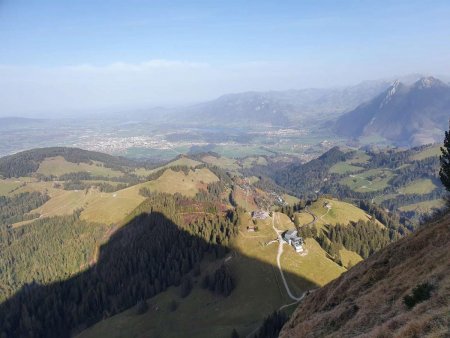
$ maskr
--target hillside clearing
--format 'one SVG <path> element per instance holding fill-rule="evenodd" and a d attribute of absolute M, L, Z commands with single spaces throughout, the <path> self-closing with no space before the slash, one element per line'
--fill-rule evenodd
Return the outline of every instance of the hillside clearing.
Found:
<path fill-rule="evenodd" d="M 138 192 L 140 188 L 144 187 L 154 191 L 172 194 L 179 193 L 189 197 L 193 197 L 202 189 L 206 190 L 208 184 L 219 181 L 216 175 L 206 168 L 200 168 L 202 169 L 189 170 L 187 175 L 182 171 L 175 171 L 171 169 L 167 169 L 160 177 L 155 180 L 136 185 L 135 188 Z"/>
<path fill-rule="evenodd" d="M 433 157 L 441 155 L 440 145 L 436 145 L 427 148 L 415 154 L 411 157 L 412 160 L 416 160 L 417 161 L 425 159 L 431 157 Z"/>
<path fill-rule="evenodd" d="M 123 173 L 103 166 L 103 164 L 99 162 L 93 162 L 94 164 L 83 163 L 79 163 L 79 164 L 66 161 L 62 156 L 53 157 L 47 158 L 42 162 L 40 164 L 37 173 L 49 176 L 49 175 L 60 176 L 64 174 L 78 172 L 87 172 L 94 176 L 118 177 L 123 175 Z"/>
<path fill-rule="evenodd" d="M 357 172 L 363 170 L 364 168 L 357 166 L 351 164 L 346 162 L 339 162 L 331 167 L 329 171 L 331 173 L 340 174 L 344 174 Z"/>
<path fill-rule="evenodd" d="M 427 194 L 432 192 L 433 190 L 437 188 L 437 187 L 433 182 L 431 179 L 420 179 L 422 180 L 417 180 L 406 186 L 400 189 L 399 193 L 400 192 L 404 194 Z"/>

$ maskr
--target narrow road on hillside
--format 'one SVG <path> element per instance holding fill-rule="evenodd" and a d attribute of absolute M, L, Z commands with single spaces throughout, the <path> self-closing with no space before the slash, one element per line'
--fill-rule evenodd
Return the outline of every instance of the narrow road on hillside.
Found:
<path fill-rule="evenodd" d="M 313 221 L 310 222 L 304 225 L 307 226 L 313 225 L 315 224 L 317 220 L 317 216 L 308 209 L 308 206 L 306 206 L 304 210 L 306 210 L 304 211 L 313 217 Z"/>
<path fill-rule="evenodd" d="M 296 297 L 291 291 L 289 287 L 283 271 L 281 265 L 281 256 L 283 252 L 283 246 L 285 242 L 282 238 L 281 235 L 283 231 L 275 227 L 275 219 L 276 213 L 273 213 L 272 220 L 272 226 L 277 236 L 279 244 L 277 255 L 277 262 L 278 268 L 284 284 L 286 291 L 288 295 L 294 302 L 283 305 L 277 310 L 280 311 L 286 308 L 296 304 L 302 300 L 305 296 L 314 290 L 309 290 L 302 293 L 301 297 Z M 259 330 L 260 326 L 258 325 L 253 331 L 246 335 L 246 338 L 253 337 L 255 333 Z M 313 214 L 308 211 L 314 218 L 314 221 L 309 224 L 315 223 L 317 217 Z"/>
<path fill-rule="evenodd" d="M 281 276 L 287 293 L 290 298 L 297 302 L 301 300 L 304 296 L 304 294 L 303 293 L 301 297 L 296 297 L 291 291 L 289 287 L 283 271 L 281 267 L 281 261 L 280 261 L 283 250 L 284 241 L 281 236 L 282 232 L 282 231 L 275 227 L 275 219 L 276 213 L 274 213 L 272 217 L 272 226 L 278 237 L 279 243 L 277 257 L 277 263 L 279 271 Z"/>

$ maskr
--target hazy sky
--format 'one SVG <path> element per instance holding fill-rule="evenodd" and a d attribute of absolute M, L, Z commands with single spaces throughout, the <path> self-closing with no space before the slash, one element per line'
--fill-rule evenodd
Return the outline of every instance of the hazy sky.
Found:
<path fill-rule="evenodd" d="M 0 0 L 0 116 L 75 112 L 100 108 L 109 109 L 182 104 L 213 98 L 226 92 L 314 87 L 326 87 L 356 83 L 360 81 L 413 73 L 448 75 L 450 63 L 450 1 L 312 1 L 263 1 L 228 1 L 62 0 Z"/>

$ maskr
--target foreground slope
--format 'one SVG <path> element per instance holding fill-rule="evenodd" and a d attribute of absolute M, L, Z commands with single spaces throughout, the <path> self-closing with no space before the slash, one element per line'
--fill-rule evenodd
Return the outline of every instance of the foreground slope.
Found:
<path fill-rule="evenodd" d="M 448 213 L 439 220 L 428 224 L 413 234 L 383 249 L 324 287 L 311 294 L 302 302 L 281 332 L 280 337 L 440 337 L 447 336 L 450 325 L 450 249 L 450 219 Z M 431 297 L 409 309 L 404 302 L 404 297 L 412 294 L 413 289 L 424 282 L 432 286 Z"/>

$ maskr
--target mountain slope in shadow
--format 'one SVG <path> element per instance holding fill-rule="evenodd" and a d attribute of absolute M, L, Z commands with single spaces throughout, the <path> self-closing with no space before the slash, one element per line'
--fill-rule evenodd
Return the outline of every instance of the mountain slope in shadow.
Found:
<path fill-rule="evenodd" d="M 85 271 L 67 280 L 53 283 L 49 285 L 28 285 L 0 305 L 0 337 L 69 337 L 102 320 L 134 306 L 141 300 L 150 298 L 173 286 L 180 285 L 184 279 L 207 255 L 222 259 L 228 250 L 225 246 L 210 242 L 185 230 L 162 213 L 153 211 L 139 214 L 113 234 L 108 242 L 101 246 L 97 263 Z M 313 282 L 305 280 L 295 283 L 313 286 Z M 290 280 L 294 281 L 300 277 L 288 274 Z M 256 265 L 264 266 L 266 263 L 254 261 Z"/>

